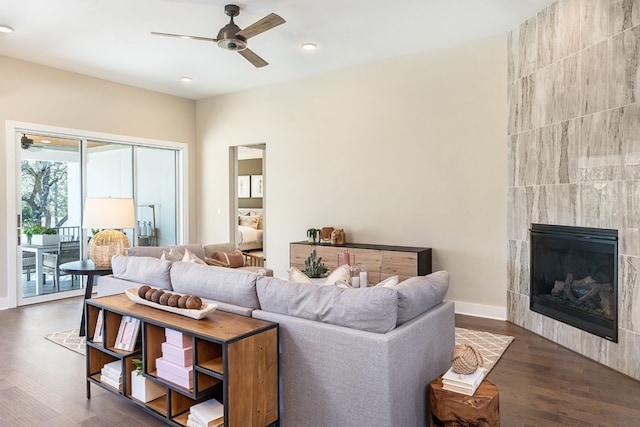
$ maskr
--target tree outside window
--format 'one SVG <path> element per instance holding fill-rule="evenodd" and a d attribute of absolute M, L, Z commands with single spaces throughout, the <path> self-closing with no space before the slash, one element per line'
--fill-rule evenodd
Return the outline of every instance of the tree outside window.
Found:
<path fill-rule="evenodd" d="M 68 168 L 66 163 L 34 160 L 22 160 L 21 168 L 22 176 L 22 210 L 23 226 L 36 224 L 52 228 L 59 227 L 68 220 Z"/>

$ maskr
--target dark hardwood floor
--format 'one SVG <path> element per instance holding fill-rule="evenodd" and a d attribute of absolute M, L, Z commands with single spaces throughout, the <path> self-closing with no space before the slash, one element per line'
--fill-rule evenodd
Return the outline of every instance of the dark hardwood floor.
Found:
<path fill-rule="evenodd" d="M 457 315 L 456 326 L 514 336 L 514 340 L 487 378 L 498 387 L 501 419 L 501 425 L 509 427 L 569 426 L 640 426 L 640 382 L 628 377 L 515 325 L 507 322 Z"/>
<path fill-rule="evenodd" d="M 97 386 L 91 386 L 92 396 L 88 401 L 85 394 L 85 357 L 43 339 L 45 334 L 78 327 L 82 304 L 81 297 L 59 301 L 0 311 L 0 426 L 148 426 L 160 426 L 164 424 L 132 404 Z M 640 417 L 640 383 L 514 325 L 504 322 L 457 315 L 457 326 L 515 336 L 515 339 L 488 377 L 500 390 L 501 426 L 506 427 L 533 426 L 636 426 Z"/>

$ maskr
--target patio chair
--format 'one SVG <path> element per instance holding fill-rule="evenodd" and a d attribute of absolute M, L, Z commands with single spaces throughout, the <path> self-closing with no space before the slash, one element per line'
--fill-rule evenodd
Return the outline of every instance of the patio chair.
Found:
<path fill-rule="evenodd" d="M 46 283 L 46 275 L 53 275 L 53 285 L 55 289 L 59 289 L 59 283 L 60 277 L 68 274 L 60 271 L 60 265 L 68 262 L 80 260 L 80 243 L 78 239 L 74 241 L 59 241 L 58 253 L 43 253 L 42 268 L 45 281 Z M 71 280 L 73 286 L 76 276 L 72 274 Z"/>
<path fill-rule="evenodd" d="M 23 274 L 27 274 L 26 275 L 27 282 L 31 280 L 31 272 L 35 270 L 36 264 L 36 260 L 35 253 L 31 252 L 22 251 L 22 264 Z"/>

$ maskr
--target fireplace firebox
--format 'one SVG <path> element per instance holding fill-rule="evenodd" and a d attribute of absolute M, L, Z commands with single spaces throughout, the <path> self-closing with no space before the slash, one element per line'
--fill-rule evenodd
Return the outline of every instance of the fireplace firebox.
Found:
<path fill-rule="evenodd" d="M 618 230 L 538 224 L 532 224 L 530 234 L 530 309 L 536 312 L 581 329 L 614 342 L 618 342 L 617 313 L 618 283 L 617 263 L 618 253 Z"/>

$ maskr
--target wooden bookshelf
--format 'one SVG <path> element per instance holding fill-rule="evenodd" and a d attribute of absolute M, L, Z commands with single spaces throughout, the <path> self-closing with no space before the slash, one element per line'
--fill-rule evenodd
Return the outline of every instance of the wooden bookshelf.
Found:
<path fill-rule="evenodd" d="M 171 425 L 186 426 L 190 406 L 215 397 L 224 405 L 224 426 L 229 427 L 253 426 L 257 427 L 274 426 L 279 423 L 278 354 L 278 324 L 220 311 L 213 312 L 205 319 L 197 320 L 135 303 L 122 294 L 86 300 L 87 349 L 86 366 L 87 398 L 91 397 L 89 387 L 93 384 L 120 395 L 123 399 L 140 406 L 152 415 Z M 185 388 L 157 376 L 156 359 L 162 356 L 161 346 L 165 339 L 165 327 L 190 335 L 192 341 L 193 387 Z M 145 403 L 131 397 L 130 373 L 135 369 L 132 359 L 143 359 L 143 375 L 149 380 L 159 384 L 167 390 L 164 396 Z M 127 315 L 141 319 L 140 338 L 134 349 L 130 352 L 113 349 L 121 318 Z M 105 364 L 119 360 L 122 364 L 122 388 L 118 390 L 100 382 L 101 369 Z M 103 310 L 103 333 L 102 342 L 93 342 L 98 315 Z"/>

